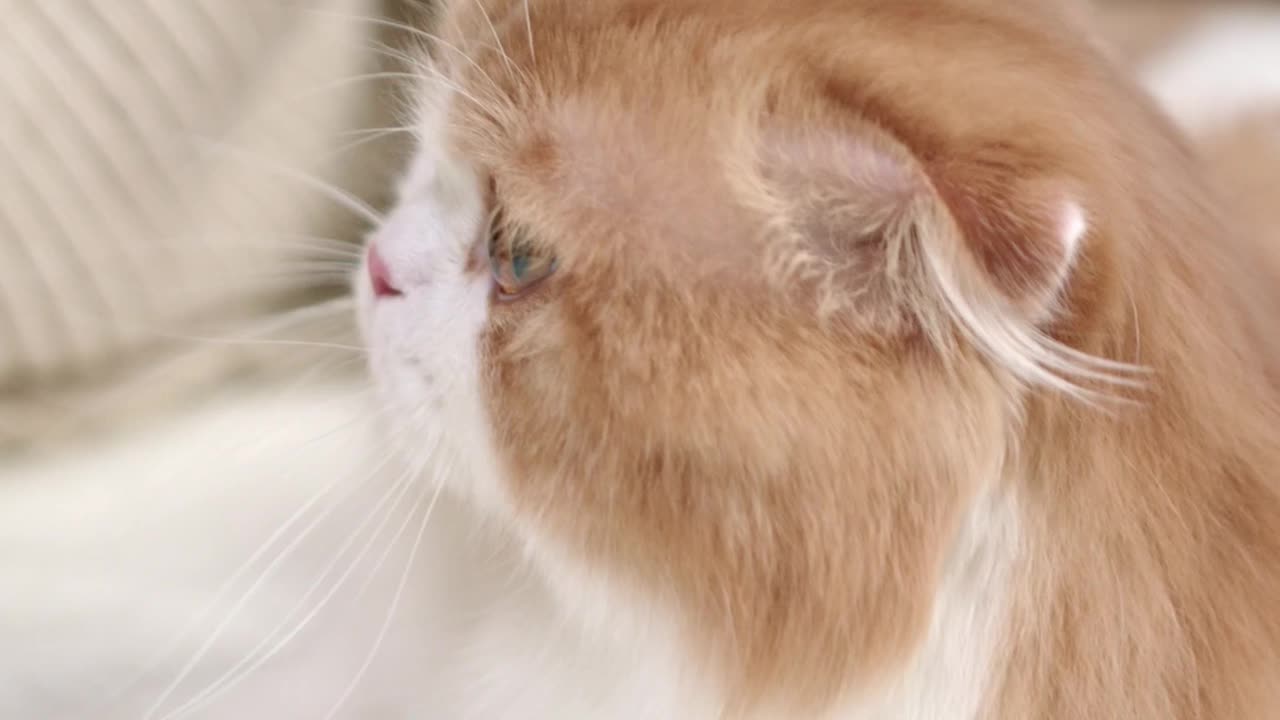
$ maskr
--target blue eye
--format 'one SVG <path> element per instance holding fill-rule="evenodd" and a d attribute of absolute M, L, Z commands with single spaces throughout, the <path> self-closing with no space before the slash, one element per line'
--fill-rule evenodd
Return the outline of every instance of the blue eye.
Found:
<path fill-rule="evenodd" d="M 512 255 L 511 263 L 513 276 L 517 280 L 523 280 L 530 266 L 531 260 L 530 255 L 523 253 Z"/>
<path fill-rule="evenodd" d="M 536 245 L 524 240 L 509 227 L 502 223 L 500 214 L 495 213 L 489 239 L 489 256 L 493 277 L 500 299 L 508 301 L 518 299 L 554 273 L 559 265 L 555 256 Z"/>

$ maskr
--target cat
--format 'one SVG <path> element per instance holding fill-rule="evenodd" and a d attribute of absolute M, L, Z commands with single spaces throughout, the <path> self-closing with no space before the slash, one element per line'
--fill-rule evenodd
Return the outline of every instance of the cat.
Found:
<path fill-rule="evenodd" d="M 1141 42 L 1144 83 L 1197 137 L 1201 160 L 1090 43 L 1088 30 L 1046 3 L 697 1 L 455 2 L 448 14 L 404 30 L 428 44 L 413 92 L 420 138 L 396 213 L 371 239 L 379 267 L 355 278 L 380 399 L 368 405 L 366 373 L 324 382 L 308 371 L 282 386 L 228 383 L 215 398 L 78 445 L 0 461 L 0 718 L 127 720 L 255 718 L 380 719 L 955 718 L 1271 717 L 1273 531 L 1267 477 L 1268 329 L 1245 334 L 1249 312 L 1266 323 L 1280 231 L 1276 15 L 1226 12 L 1164 48 Z M 1007 151 L 1037 149 L 1041 164 L 1009 163 L 1019 178 L 1068 177 L 1085 231 L 1057 290 L 1029 291 L 1004 319 L 1040 350 L 1066 346 L 1112 365 L 1067 353 L 1050 378 L 1007 369 L 955 319 L 929 326 L 937 286 L 890 284 L 883 278 L 937 280 L 909 264 L 946 237 L 912 236 L 895 274 L 880 273 L 890 233 L 872 232 L 879 195 L 906 169 L 964 171 L 951 142 L 1007 126 Z M 787 78 L 759 118 L 777 121 L 726 138 L 720 123 Z M 1007 450 L 985 476 L 939 461 L 977 442 Z M 516 157 L 475 152 L 519 128 L 558 130 Z M 1013 181 L 983 192 L 976 216 L 1020 208 Z M 853 468 L 820 477 L 802 465 L 823 452 Z M 549 479 L 544 460 L 514 454 L 555 451 L 569 471 Z M 890 475 L 909 462 L 941 465 L 937 476 Z M 522 237 L 552 251 L 511 257 L 509 240 Z M 953 250 L 968 252 L 991 235 L 971 230 Z M 496 269 L 488 258 L 489 225 L 496 227 Z M 527 174 L 549 160 L 563 175 Z M 866 160 L 850 175 L 840 152 Z M 335 349 L 345 368 L 364 354 Z"/>
<path fill-rule="evenodd" d="M 450 0 L 424 29 L 423 81 L 413 92 L 418 143 L 394 210 L 372 236 L 356 288 L 373 377 L 390 423 L 413 438 L 403 462 L 430 464 L 445 500 L 435 516 L 455 525 L 453 575 L 436 575 L 437 601 L 409 611 L 448 627 L 423 678 L 433 698 L 423 717 L 461 718 L 1258 719 L 1280 716 L 1280 510 L 1280 286 L 1269 249 L 1224 209 L 1194 148 L 1092 40 L 1069 3 L 992 0 Z M 486 543 L 529 573 L 513 585 L 485 565 Z"/>

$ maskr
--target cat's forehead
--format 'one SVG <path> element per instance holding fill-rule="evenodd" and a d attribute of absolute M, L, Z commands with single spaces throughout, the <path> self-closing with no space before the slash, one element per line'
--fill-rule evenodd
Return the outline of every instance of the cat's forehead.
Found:
<path fill-rule="evenodd" d="M 594 0 L 590 3 L 554 1 L 464 0 L 450 3 L 451 13 L 441 24 L 446 42 L 437 52 L 446 73 L 435 84 L 456 97 L 455 119 L 475 141 L 468 150 L 478 157 L 508 163 L 516 155 L 545 156 L 551 145 L 592 147 L 606 154 L 619 140 L 682 152 L 733 131 L 744 115 L 766 107 L 800 125 L 813 121 L 807 107 L 817 95 L 841 94 L 858 110 L 871 106 L 876 122 L 896 123 L 881 111 L 899 104 L 898 113 L 977 131 L 995 124 L 998 118 L 1034 114 L 1038 107 L 1057 104 L 1045 87 L 1049 78 L 1078 64 L 1070 53 L 1057 56 L 1044 46 L 1054 31 L 1045 24 L 1045 13 L 1027 13 L 983 0 L 923 0 L 914 4 L 873 0 Z M 1000 102 L 1001 113 L 990 112 Z"/>
<path fill-rule="evenodd" d="M 563 245 L 576 237 L 626 236 L 630 240 L 652 239 L 671 245 L 696 241 L 706 249 L 718 238 L 739 237 L 755 228 L 735 207 L 729 166 L 741 158 L 736 146 L 759 105 L 747 82 L 715 81 L 707 71 L 681 72 L 682 61 L 670 58 L 652 64 L 643 77 L 611 78 L 590 73 L 574 79 L 553 78 L 532 88 L 515 85 L 501 93 L 483 94 L 505 70 L 502 65 L 475 74 L 467 88 L 436 87 L 433 92 L 449 97 L 446 110 L 428 122 L 426 146 L 472 166 L 510 215 Z"/>
<path fill-rule="evenodd" d="M 1035 52 L 1046 29 L 983 2 L 931 0 L 907 7 L 903 3 L 768 0 L 656 2 L 601 0 L 589 4 L 536 0 L 528 4 L 479 1 L 457 3 L 450 46 L 439 53 L 450 76 L 428 80 L 434 93 L 450 98 L 438 133 L 429 133 L 429 144 L 444 145 L 494 188 L 511 214 L 550 238 L 621 236 L 661 238 L 705 246 L 720 238 L 739 238 L 758 229 L 740 206 L 742 168 L 760 172 L 762 117 L 785 139 L 788 132 L 838 134 L 859 122 L 887 132 L 927 161 L 940 162 L 956 147 L 1003 140 L 1038 147 L 1056 118 L 1071 113 L 1047 79 L 1071 66 L 1049 52 Z M 857 138 L 845 138 L 834 146 L 858 149 Z M 870 163 L 839 169 L 863 175 Z"/>

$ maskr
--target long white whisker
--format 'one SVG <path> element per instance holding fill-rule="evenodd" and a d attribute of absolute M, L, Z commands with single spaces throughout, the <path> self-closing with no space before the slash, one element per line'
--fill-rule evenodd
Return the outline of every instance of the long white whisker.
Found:
<path fill-rule="evenodd" d="M 315 255 L 327 258 L 339 258 L 359 263 L 364 254 L 348 243 L 345 247 L 337 246 L 326 246 L 319 244 L 311 244 L 306 242 L 280 241 L 279 243 L 282 247 L 309 255 Z"/>
<path fill-rule="evenodd" d="M 369 349 L 360 346 L 299 340 L 275 339 L 229 338 L 205 337 L 190 335 L 161 333 L 160 336 L 172 339 L 221 345 L 238 346 L 287 347 L 293 347 L 349 351 L 354 353 L 367 354 Z"/>
<path fill-rule="evenodd" d="M 306 249 L 326 249 L 346 253 L 356 257 L 361 256 L 361 249 L 360 244 L 355 238 L 345 239 L 306 233 L 265 231 L 254 235 L 288 246 Z"/>
<path fill-rule="evenodd" d="M 284 167 L 255 156 L 244 150 L 210 138 L 195 137 L 197 141 L 211 149 L 258 164 L 265 170 L 312 188 L 375 226 L 380 225 L 383 221 L 383 217 L 368 204 L 348 192 L 334 186 L 310 174 L 297 169 Z"/>
<path fill-rule="evenodd" d="M 374 578 L 386 563 L 394 547 L 389 545 L 377 559 L 365 580 L 359 587 L 354 596 L 357 601 L 365 595 Z M 442 478 L 448 474 L 450 465 L 440 464 L 433 472 L 432 479 L 438 486 L 443 487 Z M 428 463 L 423 463 L 417 474 L 421 474 Z M 431 506 L 435 504 L 434 498 Z M 432 453 L 426 456 L 431 457 Z"/>
<path fill-rule="evenodd" d="M 534 39 L 534 34 L 529 0 L 524 0 L 523 5 L 530 53 L 534 67 L 537 68 L 537 54 Z"/>
<path fill-rule="evenodd" d="M 296 267 L 282 268 L 275 271 L 256 274 L 253 278 L 260 278 L 264 280 L 295 280 L 295 286 L 309 287 L 323 285 L 338 287 L 350 281 L 353 268 L 338 266 L 322 266 L 318 264 L 312 267 L 300 265 Z M 280 282 L 279 287 L 287 288 L 291 285 L 286 282 Z M 267 288 L 269 284 L 263 283 L 260 287 Z"/>
<path fill-rule="evenodd" d="M 413 132 L 414 127 L 405 125 L 392 125 L 394 126 L 362 128 L 344 131 L 336 134 L 336 137 L 346 138 L 373 135 L 378 135 L 382 133 Z"/>
<path fill-rule="evenodd" d="M 402 126 L 397 127 L 371 128 L 343 133 L 344 136 L 359 136 L 352 140 L 342 144 L 324 154 L 323 159 L 328 159 L 339 156 L 354 149 L 382 139 L 400 134 L 414 135 L 417 128 Z"/>
<path fill-rule="evenodd" d="M 248 274 L 247 277 L 278 277 L 295 272 L 303 273 L 318 271 L 339 271 L 345 273 L 345 277 L 349 278 L 351 274 L 358 266 L 358 261 L 348 257 L 337 258 L 329 257 L 316 257 L 314 258 L 301 258 L 294 260 L 282 262 L 276 267 Z"/>
<path fill-rule="evenodd" d="M 356 301 L 354 297 L 344 296 L 338 298 L 290 310 L 273 317 L 265 318 L 268 322 L 255 326 L 250 332 L 255 335 L 280 329 L 317 316 L 324 317 L 352 311 L 355 307 Z"/>
<path fill-rule="evenodd" d="M 267 268 L 268 270 L 287 269 L 291 267 L 306 267 L 321 266 L 340 267 L 346 269 L 354 269 L 361 261 L 361 255 L 317 248 L 309 250 L 298 248 L 290 255 L 278 257 L 277 268 Z"/>
<path fill-rule="evenodd" d="M 294 539 L 289 542 L 263 570 L 256 581 L 250 585 L 228 612 L 227 616 L 220 622 L 154 702 L 145 715 L 144 720 L 154 718 L 167 700 L 205 657 L 217 640 L 229 627 L 243 609 L 279 566 L 292 555 L 301 544 L 339 505 L 333 504 L 308 523 Z M 348 495 L 362 487 L 380 472 L 391 461 L 392 455 L 388 454 L 387 458 L 350 489 Z M 299 518 L 318 502 L 320 498 L 315 498 L 294 514 Z M 289 527 L 299 521 L 291 518 Z"/>
<path fill-rule="evenodd" d="M 500 87 L 492 77 L 472 58 L 464 51 L 434 34 L 407 24 L 385 18 L 347 14 L 329 10 L 314 8 L 307 8 L 308 11 L 318 14 L 380 26 L 408 33 L 413 36 L 430 44 L 437 45 L 451 51 L 470 65 L 486 79 L 496 91 Z"/>
<path fill-rule="evenodd" d="M 513 79 L 516 77 L 516 70 L 512 60 L 505 47 L 493 22 L 491 17 L 480 0 L 472 0 L 481 14 L 489 28 L 494 39 L 498 50 L 502 57 L 509 74 Z"/>
<path fill-rule="evenodd" d="M 372 646 L 354 677 L 345 688 L 333 707 L 325 716 L 323 720 L 333 720 L 363 679 L 375 660 L 384 642 L 400 604 L 424 537 L 428 525 L 444 486 L 443 480 L 437 476 L 435 483 L 436 488 L 424 513 L 408 557 L 384 619 Z M 425 492 L 418 500 L 415 506 L 420 505 L 425 496 Z"/>
<path fill-rule="evenodd" d="M 203 346 L 181 350 L 135 378 L 122 380 L 106 391 L 80 401 L 74 410 L 65 415 L 61 421 L 49 429 L 55 436 L 76 423 L 88 420 L 103 412 L 123 397 L 127 397 L 138 391 L 139 387 L 152 384 L 192 366 L 204 351 Z M 304 306 L 270 316 L 262 323 L 254 325 L 247 330 L 247 337 L 274 332 L 317 319 L 335 319 L 353 311 L 355 306 L 354 298 L 344 296 L 336 299 Z M 157 332 L 153 327 L 137 328 L 149 334 Z"/>
<path fill-rule="evenodd" d="M 375 41 L 367 45 L 370 49 L 380 54 L 386 58 L 398 61 L 411 68 L 421 69 L 423 65 L 421 58 L 415 56 L 408 52 L 401 49 L 395 48 L 383 42 Z"/>
<path fill-rule="evenodd" d="M 335 269 L 307 268 L 299 268 L 291 271 L 284 271 L 274 274 L 263 274 L 259 276 L 264 282 L 258 285 L 259 289 L 268 290 L 271 286 L 270 281 L 275 280 L 277 285 L 283 292 L 287 292 L 289 287 L 297 287 L 301 291 L 326 288 L 341 289 L 348 287 L 351 279 L 351 272 Z"/>
<path fill-rule="evenodd" d="M 334 490 L 344 478 L 337 477 L 323 485 L 273 532 L 248 559 L 243 562 L 219 588 L 209 602 L 189 620 L 173 639 L 160 651 L 151 657 L 134 676 L 117 690 L 108 694 L 103 702 L 108 703 L 123 695 L 153 671 L 180 646 L 183 640 L 190 635 L 201 622 L 208 617 L 237 584 L 297 523 Z M 332 430 L 318 436 L 304 444 L 303 449 L 349 428 L 364 418 L 349 421 Z"/>
<path fill-rule="evenodd" d="M 281 623 L 240 662 L 195 696 L 164 716 L 159 720 L 176 720 L 200 709 L 232 689 L 276 655 L 306 628 L 310 623 L 329 603 L 370 551 L 374 543 L 426 464 L 425 460 L 420 466 L 402 475 L 335 555 L 331 562 Z M 393 493 L 396 497 L 365 544 L 328 591 L 308 613 L 284 636 L 264 651 L 265 646 L 283 631 L 299 610 L 321 585 L 389 499 Z M 395 542 L 402 534 L 412 516 L 408 516 L 391 541 Z"/>
<path fill-rule="evenodd" d="M 277 105 L 281 106 L 307 99 L 313 96 L 337 90 L 360 83 L 381 80 L 419 80 L 419 75 L 415 73 L 402 71 L 377 71 L 379 72 L 364 73 L 341 78 L 294 93 L 289 94 L 273 101 L 272 109 Z"/>
<path fill-rule="evenodd" d="M 335 299 L 286 311 L 252 327 L 246 332 L 234 337 L 204 337 L 156 332 L 158 336 L 181 340 L 218 344 L 276 344 L 367 352 L 366 348 L 348 345 L 323 343 L 310 343 L 302 341 L 265 339 L 261 336 L 319 318 L 324 319 L 332 318 L 343 312 L 349 312 L 355 308 L 355 298 L 344 296 Z"/>
<path fill-rule="evenodd" d="M 246 278 L 271 278 L 288 277 L 294 273 L 305 275 L 309 273 L 336 273 L 340 277 L 351 280 L 354 273 L 359 267 L 358 261 L 350 258 L 332 258 L 318 257 L 316 258 L 301 258 L 296 260 L 280 263 L 278 267 L 270 268 L 247 274 Z"/>
<path fill-rule="evenodd" d="M 437 68 L 428 66 L 427 71 L 432 74 L 428 77 L 424 78 L 432 81 L 448 89 L 470 101 L 477 107 L 483 109 L 491 106 L 483 102 L 473 94 L 465 90 L 455 83 L 445 75 Z"/>
<path fill-rule="evenodd" d="M 350 291 L 354 273 L 348 273 L 342 277 L 336 277 L 320 282 L 301 275 L 291 277 L 286 273 L 260 272 L 243 276 L 235 281 L 222 284 L 219 289 L 229 293 L 234 292 L 236 297 L 246 301 L 251 300 L 262 304 L 279 302 L 290 305 L 307 299 L 299 294 L 317 291 L 326 291 L 325 302 L 331 299 L 332 291 L 338 291 L 344 296 Z M 177 321 L 186 324 L 194 324 L 193 320 L 176 317 L 163 317 L 147 325 L 136 328 L 138 332 L 153 335 L 157 332 L 156 326 Z M 232 322 L 224 322 L 225 329 L 235 330 L 234 325 L 254 322 L 255 317 L 236 317 Z"/>
<path fill-rule="evenodd" d="M 346 320 L 356 307 L 356 299 L 348 294 L 327 300 L 312 303 L 265 316 L 258 322 L 243 330 L 231 339 L 249 339 L 262 338 L 272 333 L 295 327 L 317 320 Z"/>

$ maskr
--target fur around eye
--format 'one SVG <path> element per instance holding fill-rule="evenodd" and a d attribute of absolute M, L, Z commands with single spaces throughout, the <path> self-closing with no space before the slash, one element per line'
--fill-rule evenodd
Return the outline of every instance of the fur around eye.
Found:
<path fill-rule="evenodd" d="M 551 276 L 558 267 L 557 258 L 547 251 L 517 237 L 512 237 L 509 232 L 498 230 L 496 225 L 489 240 L 489 257 L 492 275 L 500 301 L 516 301 Z"/>

